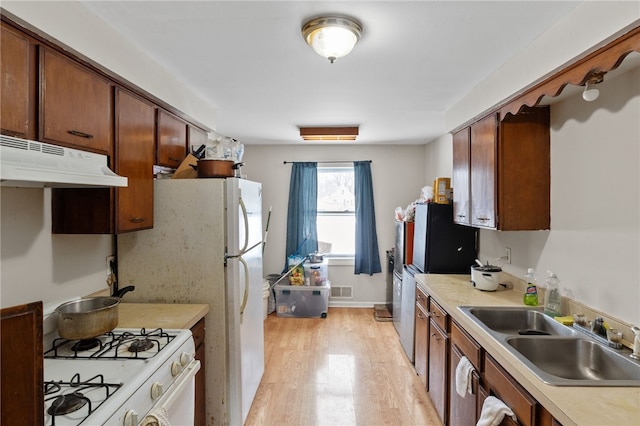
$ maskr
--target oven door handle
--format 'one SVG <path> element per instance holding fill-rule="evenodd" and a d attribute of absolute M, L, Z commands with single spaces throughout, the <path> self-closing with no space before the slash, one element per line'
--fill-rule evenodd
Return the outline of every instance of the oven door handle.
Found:
<path fill-rule="evenodd" d="M 140 426 L 155 425 L 162 425 L 167 423 L 162 414 L 170 411 L 170 409 L 174 403 L 181 395 L 185 388 L 192 383 L 192 380 L 200 369 L 201 365 L 200 361 L 194 358 L 184 369 L 178 378 L 169 389 L 168 391 L 164 393 L 145 417 L 140 424 Z M 153 414 L 156 409 L 159 414 Z"/>

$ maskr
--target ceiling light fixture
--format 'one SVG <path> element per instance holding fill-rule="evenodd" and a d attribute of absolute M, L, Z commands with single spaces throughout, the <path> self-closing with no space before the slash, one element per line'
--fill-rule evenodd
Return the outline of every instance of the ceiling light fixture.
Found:
<path fill-rule="evenodd" d="M 585 101 L 590 102 L 596 100 L 599 96 L 599 89 L 596 88 L 595 85 L 600 83 L 603 81 L 605 72 L 599 71 L 601 72 L 595 72 L 589 76 L 585 83 L 585 88 L 582 94 L 582 97 Z"/>
<path fill-rule="evenodd" d="M 306 141 L 355 141 L 359 133 L 359 127 L 300 127 L 300 136 Z"/>
<path fill-rule="evenodd" d="M 327 16 L 312 19 L 304 24 L 301 31 L 304 38 L 308 45 L 312 47 L 317 54 L 328 59 L 332 63 L 337 59 L 345 56 L 350 53 L 362 34 L 362 26 L 354 19 L 342 16 Z"/>

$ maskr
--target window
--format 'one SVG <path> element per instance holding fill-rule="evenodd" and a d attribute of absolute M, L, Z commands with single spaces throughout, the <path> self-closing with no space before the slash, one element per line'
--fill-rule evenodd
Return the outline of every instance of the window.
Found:
<path fill-rule="evenodd" d="M 328 167 L 317 166 L 317 183 L 318 187 L 317 202 L 317 218 L 318 250 L 333 257 L 352 257 L 355 253 L 355 207 L 354 184 L 354 168 L 350 166 Z"/>

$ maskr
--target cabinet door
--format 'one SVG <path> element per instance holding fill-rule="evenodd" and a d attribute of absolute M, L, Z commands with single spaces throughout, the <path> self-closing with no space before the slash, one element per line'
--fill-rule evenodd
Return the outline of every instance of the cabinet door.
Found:
<path fill-rule="evenodd" d="M 476 424 L 477 416 L 476 410 L 477 408 L 477 395 L 479 383 L 479 375 L 475 370 L 472 372 L 471 383 L 472 394 L 467 393 L 463 398 L 456 392 L 456 367 L 463 355 L 452 343 L 450 350 L 450 370 L 449 381 L 450 385 L 449 398 L 449 424 L 459 426 L 472 426 Z"/>
<path fill-rule="evenodd" d="M 471 225 L 486 228 L 496 228 L 496 215 L 497 185 L 496 172 L 497 140 L 497 116 L 492 114 L 471 125 L 471 131 L 470 155 L 471 167 Z"/>
<path fill-rule="evenodd" d="M 86 68 L 43 47 L 41 55 L 40 74 L 41 100 L 40 129 L 42 141 L 92 151 L 109 155 L 112 153 L 112 99 L 110 82 Z"/>
<path fill-rule="evenodd" d="M 191 328 L 191 331 L 194 339 L 195 349 L 196 349 L 195 358 L 201 362 L 201 367 L 195 378 L 195 412 L 194 425 L 206 425 L 206 395 L 205 372 L 205 358 L 206 354 L 204 342 L 205 336 L 205 322 L 204 318 Z"/>
<path fill-rule="evenodd" d="M 448 337 L 437 325 L 435 321 L 431 319 L 429 329 L 429 368 L 428 372 L 429 392 L 430 397 L 439 416 L 443 423 L 447 425 L 448 399 Z"/>
<path fill-rule="evenodd" d="M 470 128 L 466 128 L 453 135 L 453 169 L 452 176 L 453 198 L 453 206 L 454 222 L 460 224 L 467 225 L 471 225 L 470 216 Z"/>
<path fill-rule="evenodd" d="M 116 173 L 128 177 L 128 188 L 116 188 L 116 229 L 118 233 L 149 228 L 153 227 L 153 172 L 154 150 L 155 120 L 155 107 L 122 90 L 118 89 L 116 93 Z"/>
<path fill-rule="evenodd" d="M 487 355 L 485 357 L 485 375 L 486 385 L 491 395 L 495 395 L 498 399 L 502 400 L 511 409 L 518 419 L 518 423 L 527 426 L 532 426 L 538 424 L 536 418 L 537 401 L 529 395 L 527 391 L 523 388 L 491 357 Z"/>
<path fill-rule="evenodd" d="M 416 302 L 415 319 L 415 345 L 414 364 L 416 373 L 419 377 L 428 390 L 427 372 L 428 370 L 428 347 L 429 319 L 427 314 L 422 307 L 419 302 Z"/>
<path fill-rule="evenodd" d="M 165 111 L 158 109 L 158 135 L 157 164 L 159 165 L 176 168 L 179 166 L 186 156 L 187 142 L 187 126 L 185 122 L 170 114 Z"/>
<path fill-rule="evenodd" d="M 42 332 L 43 313 L 42 302 L 35 302 L 30 304 L 1 309 L 0 313 L 1 319 L 0 331 L 1 335 L 0 348 L 0 360 L 2 375 L 0 424 L 7 425 L 42 425 L 44 421 L 43 347 Z"/>
<path fill-rule="evenodd" d="M 36 82 L 35 57 L 35 47 L 26 35 L 2 23 L 0 41 L 0 93 L 0 125 L 2 134 L 31 139 L 35 138 L 35 114 L 37 101 L 35 95 Z"/>

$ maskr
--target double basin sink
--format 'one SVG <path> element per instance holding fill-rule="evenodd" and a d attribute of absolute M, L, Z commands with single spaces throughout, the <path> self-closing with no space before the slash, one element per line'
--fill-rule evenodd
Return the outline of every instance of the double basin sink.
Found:
<path fill-rule="evenodd" d="M 630 351 L 626 349 L 618 350 L 610 348 L 574 329 L 563 325 L 546 315 L 538 308 L 510 307 L 459 307 L 462 313 L 497 340 L 503 347 L 517 358 L 545 383 L 558 386 L 640 386 L 640 363 L 629 358 Z"/>

